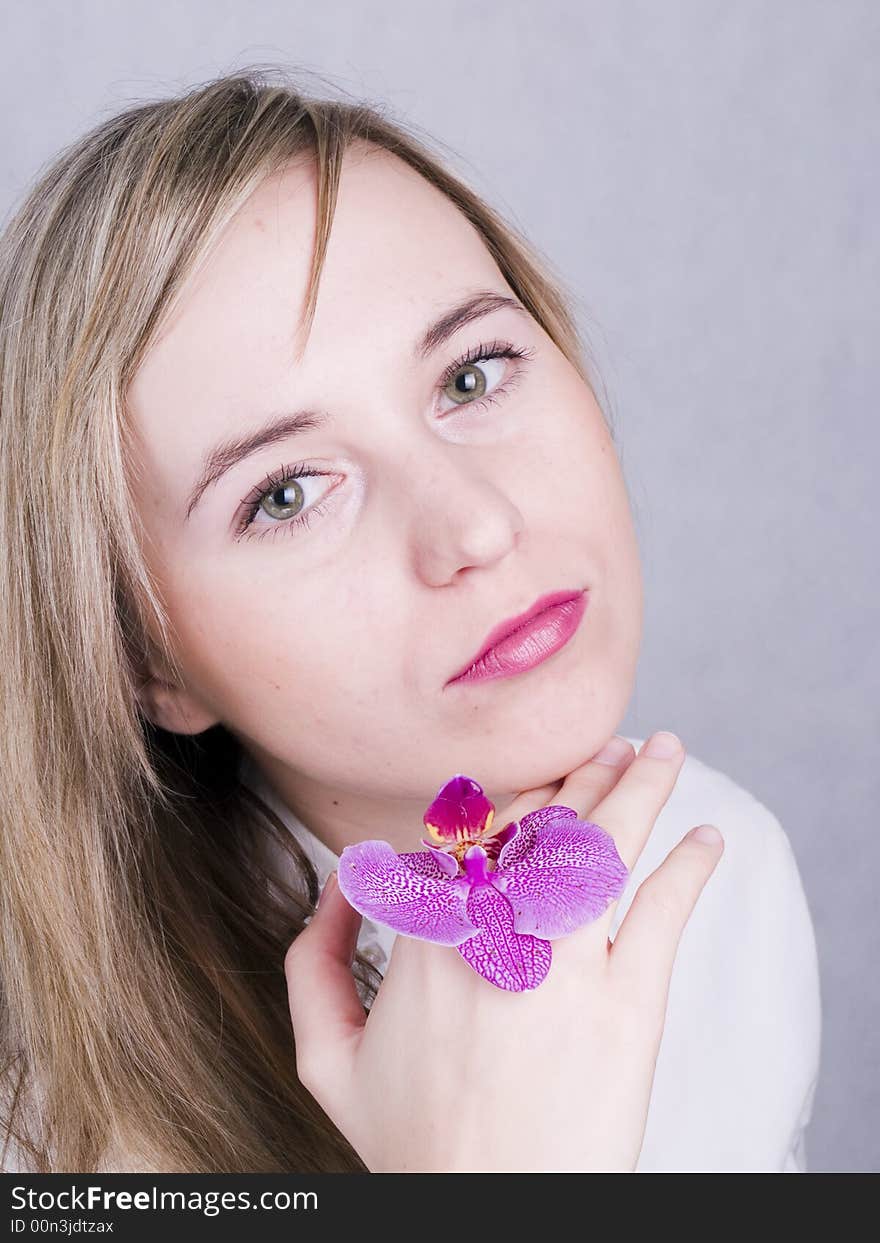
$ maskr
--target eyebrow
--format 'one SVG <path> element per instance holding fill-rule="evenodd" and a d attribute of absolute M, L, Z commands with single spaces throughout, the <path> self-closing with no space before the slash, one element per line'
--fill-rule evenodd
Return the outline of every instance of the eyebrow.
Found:
<path fill-rule="evenodd" d="M 305 410 L 276 417 L 251 433 L 223 441 L 213 448 L 205 458 L 202 470 L 189 496 L 185 517 L 186 522 L 206 491 L 215 484 L 233 467 L 262 448 L 325 425 L 331 417 L 324 411 Z M 527 308 L 518 299 L 483 289 L 471 295 L 446 311 L 428 327 L 414 347 L 415 359 L 425 360 L 462 327 L 499 309 L 513 309 L 529 317 Z"/>

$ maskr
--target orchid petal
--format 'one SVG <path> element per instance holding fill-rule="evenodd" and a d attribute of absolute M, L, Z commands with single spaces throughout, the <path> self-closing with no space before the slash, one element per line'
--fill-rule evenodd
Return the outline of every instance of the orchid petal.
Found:
<path fill-rule="evenodd" d="M 439 866 L 444 875 L 455 876 L 459 874 L 459 867 L 458 862 L 455 856 L 447 851 L 438 847 L 426 839 L 422 838 L 421 843 L 425 846 Z"/>
<path fill-rule="evenodd" d="M 530 825 L 534 840 L 525 857 L 511 867 L 499 868 L 493 876 L 493 883 L 510 901 L 514 915 L 514 926 L 517 933 L 530 934 L 546 939 L 564 936 L 600 916 L 623 891 L 629 872 L 618 854 L 613 838 L 601 827 L 589 821 L 580 821 L 575 814 L 543 817 Z"/>
<path fill-rule="evenodd" d="M 577 819 L 577 814 L 574 809 L 560 805 L 550 805 L 538 809 L 523 816 L 519 822 L 519 829 L 506 843 L 498 859 L 498 869 L 504 869 L 510 867 L 524 859 L 535 844 L 538 829 L 545 824 L 553 824 L 566 817 Z"/>
<path fill-rule="evenodd" d="M 519 823 L 516 821 L 511 821 L 494 835 L 495 840 L 497 841 L 499 850 L 511 839 L 519 833 Z"/>
<path fill-rule="evenodd" d="M 548 973 L 552 959 L 552 948 L 549 942 L 530 935 L 519 935 L 514 931 L 513 911 L 506 897 L 490 884 L 472 886 L 467 901 L 467 914 L 474 924 L 479 926 L 481 932 L 458 946 L 458 952 L 473 969 L 497 987 L 514 992 L 536 989 Z"/>
<path fill-rule="evenodd" d="M 427 809 L 423 821 L 432 837 L 441 842 L 468 840 L 489 831 L 494 813 L 494 804 L 485 796 L 479 783 L 462 774 L 457 774 L 442 786 L 437 796 Z"/>
<path fill-rule="evenodd" d="M 469 886 L 465 878 L 451 879 L 429 853 L 424 851 L 397 854 L 387 841 L 367 840 L 345 847 L 340 857 L 337 872 L 338 885 L 347 901 L 364 916 L 406 935 L 445 945 L 459 945 L 478 931 L 465 913 Z"/>

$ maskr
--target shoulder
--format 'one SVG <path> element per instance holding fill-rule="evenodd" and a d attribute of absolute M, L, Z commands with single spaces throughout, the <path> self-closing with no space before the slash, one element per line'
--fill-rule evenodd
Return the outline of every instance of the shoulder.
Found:
<path fill-rule="evenodd" d="M 719 906 L 726 898 L 733 902 L 743 917 L 751 906 L 756 914 L 770 914 L 762 906 L 762 897 L 772 890 L 776 910 L 788 903 L 799 905 L 806 899 L 791 842 L 778 817 L 747 789 L 720 770 L 688 752 L 672 794 L 658 816 L 651 834 L 634 871 L 642 879 L 657 867 L 690 829 L 701 823 L 711 823 L 719 829 L 724 839 L 724 853 L 704 893 L 713 892 L 712 906 Z M 628 740 L 638 751 L 644 740 L 629 736 Z"/>
<path fill-rule="evenodd" d="M 705 822 L 717 826 L 724 840 L 724 853 L 700 896 L 683 935 L 690 940 L 701 935 L 740 966 L 751 954 L 756 958 L 749 968 L 758 978 L 760 971 L 785 970 L 791 988 L 799 985 L 804 993 L 816 992 L 818 971 L 814 930 L 803 883 L 789 836 L 773 811 L 731 777 L 688 752 L 674 790 L 659 814 L 642 854 L 635 864 L 615 916 L 614 933 L 641 881 L 654 871 L 691 828 Z M 638 749 L 644 740 L 637 738 L 627 739 Z"/>
<path fill-rule="evenodd" d="M 715 824 L 724 838 L 724 851 L 683 929 L 670 983 L 667 1021 L 658 1067 L 658 1104 L 653 1130 L 657 1161 L 668 1161 L 676 1144 L 685 1147 L 684 1129 L 705 1149 L 706 1168 L 802 1169 L 803 1128 L 810 1119 L 820 1060 L 821 1006 L 818 954 L 811 915 L 791 842 L 778 817 L 753 794 L 723 772 L 688 753 L 674 789 L 632 871 L 611 925 L 612 940 L 641 882 L 654 871 L 691 828 L 701 823 Z M 667 1117 L 681 1120 L 667 1130 L 658 1123 Z M 699 1168 L 697 1156 L 689 1152 L 687 1168 Z M 644 740 L 628 738 L 637 750 Z M 708 1108 L 715 1123 L 702 1115 Z"/>
<path fill-rule="evenodd" d="M 723 772 L 688 753 L 673 792 L 658 816 L 645 848 L 635 864 L 615 914 L 611 934 L 613 938 L 641 882 L 656 869 L 690 829 L 703 822 L 717 826 L 725 842 L 722 856 L 705 886 L 682 933 L 675 989 L 717 987 L 722 981 L 728 1005 L 759 1008 L 768 1039 L 782 1037 L 782 1032 L 771 1033 L 774 1022 L 798 1031 L 798 1044 L 814 1065 L 818 1063 L 821 1022 L 821 1005 L 818 954 L 811 912 L 791 842 L 778 817 L 754 795 Z M 628 739 L 638 748 L 643 740 Z"/>

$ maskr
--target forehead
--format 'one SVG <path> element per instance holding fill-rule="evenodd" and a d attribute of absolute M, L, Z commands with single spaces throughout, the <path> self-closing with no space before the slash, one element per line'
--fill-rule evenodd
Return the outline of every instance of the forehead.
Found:
<path fill-rule="evenodd" d="M 361 145 L 346 153 L 313 324 L 303 356 L 297 355 L 316 230 L 316 175 L 311 161 L 297 161 L 264 181 L 226 228 L 205 266 L 191 280 L 173 315 L 143 361 L 128 393 L 135 421 L 141 428 L 162 410 L 227 409 L 243 402 L 251 412 L 257 403 L 281 400 L 283 384 L 295 373 L 326 376 L 329 359 L 355 368 L 360 358 L 386 349 L 400 361 L 433 313 L 449 305 L 467 287 L 505 284 L 480 235 L 453 203 L 405 163 L 388 152 Z"/>

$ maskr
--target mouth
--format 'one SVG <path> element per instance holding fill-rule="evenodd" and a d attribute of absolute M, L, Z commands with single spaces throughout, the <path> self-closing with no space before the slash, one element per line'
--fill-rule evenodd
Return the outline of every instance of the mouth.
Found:
<path fill-rule="evenodd" d="M 503 621 L 489 633 L 478 652 L 445 685 L 510 676 L 527 670 L 542 662 L 566 644 L 578 629 L 588 603 L 588 587 L 573 591 L 559 591 L 539 597 L 526 612 Z"/>

